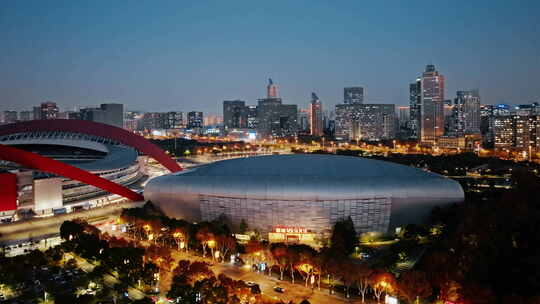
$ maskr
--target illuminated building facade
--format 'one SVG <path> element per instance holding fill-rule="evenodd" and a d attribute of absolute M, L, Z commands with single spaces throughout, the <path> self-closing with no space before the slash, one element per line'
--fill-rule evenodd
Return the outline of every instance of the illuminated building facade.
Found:
<path fill-rule="evenodd" d="M 396 123 L 395 105 L 391 104 L 338 104 L 336 107 L 336 137 L 352 140 L 370 140 L 377 141 L 395 138 L 396 128 L 395 121 Z"/>
<path fill-rule="evenodd" d="M 346 104 L 362 104 L 364 101 L 364 88 L 359 86 L 357 87 L 348 87 L 344 88 L 344 92 L 343 103 Z"/>
<path fill-rule="evenodd" d="M 177 174 L 161 176 L 153 179 L 146 185 L 144 193 L 146 199 L 158 205 L 168 216 L 196 221 L 214 219 L 223 214 L 237 226 L 244 219 L 251 228 L 264 233 L 284 233 L 278 227 L 298 227 L 297 233 L 329 233 L 334 223 L 339 220 L 351 217 L 358 233 L 374 231 L 386 232 L 405 224 L 419 222 L 430 212 L 433 206 L 463 201 L 463 191 L 457 182 L 432 173 L 392 163 L 355 157 L 328 155 L 274 155 L 227 160 L 213 163 Z"/>
<path fill-rule="evenodd" d="M 454 99 L 453 104 L 451 118 L 451 128 L 450 132 L 457 135 L 470 134 L 480 134 L 481 117 L 480 116 L 480 96 L 478 90 L 471 90 L 469 91 L 457 91 L 457 97 Z"/>
<path fill-rule="evenodd" d="M 226 129 L 242 129 L 248 127 L 248 110 L 245 104 L 245 101 L 239 100 L 224 100 L 223 103 L 223 124 Z"/>
<path fill-rule="evenodd" d="M 443 104 L 444 100 L 444 76 L 442 75 L 436 70 L 434 65 L 427 65 L 426 69 L 421 78 L 421 97 L 420 120 L 420 139 L 422 143 L 431 145 L 435 144 L 437 138 L 444 135 L 444 108 Z"/>
<path fill-rule="evenodd" d="M 313 136 L 321 136 L 324 134 L 322 105 L 320 100 L 316 94 L 312 92 L 312 99 L 310 103 L 309 111 L 310 127 L 310 134 Z"/>

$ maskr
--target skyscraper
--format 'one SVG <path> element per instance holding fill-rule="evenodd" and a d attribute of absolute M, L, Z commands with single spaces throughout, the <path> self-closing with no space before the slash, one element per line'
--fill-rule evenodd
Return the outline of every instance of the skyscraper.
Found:
<path fill-rule="evenodd" d="M 2 113 L 2 117 L 1 122 L 6 123 L 15 123 L 18 119 L 18 112 L 16 111 L 5 111 Z"/>
<path fill-rule="evenodd" d="M 257 125 L 258 135 L 263 138 L 268 137 L 274 137 L 295 136 L 298 130 L 297 123 L 297 116 L 298 110 L 297 105 L 288 105 L 282 104 L 282 99 L 278 97 L 277 87 L 270 78 L 267 90 L 267 94 L 268 98 L 260 99 L 258 100 L 257 113 Z"/>
<path fill-rule="evenodd" d="M 420 134 L 422 143 L 428 144 L 432 145 L 436 143 L 437 138 L 444 135 L 444 110 L 443 106 L 444 98 L 444 76 L 439 73 L 435 68 L 435 66 L 430 64 L 426 66 L 426 69 L 421 78 L 421 107 L 420 111 L 421 115 L 421 130 Z"/>
<path fill-rule="evenodd" d="M 395 138 L 395 104 L 338 104 L 336 107 L 336 137 L 343 139 L 356 140 L 373 140 L 377 141 Z"/>
<path fill-rule="evenodd" d="M 454 100 L 451 118 L 451 132 L 457 135 L 472 134 L 480 134 L 480 98 L 478 90 L 471 90 L 469 91 L 457 91 L 457 96 Z"/>
<path fill-rule="evenodd" d="M 312 99 L 310 103 L 309 113 L 310 123 L 310 134 L 313 136 L 323 136 L 323 120 L 322 105 L 320 100 L 316 94 L 312 92 Z"/>
<path fill-rule="evenodd" d="M 244 101 L 238 100 L 224 100 L 223 103 L 223 121 L 225 129 L 232 128 L 247 128 L 248 120 L 248 110 L 246 106 Z"/>
<path fill-rule="evenodd" d="M 345 88 L 344 89 L 344 104 L 362 104 L 364 101 L 364 88 L 362 87 L 347 87 Z"/>
<path fill-rule="evenodd" d="M 409 117 L 410 121 L 409 124 L 409 128 L 411 131 L 411 139 L 417 139 L 420 137 L 421 121 L 421 79 L 417 77 L 416 82 L 410 84 L 409 89 L 409 110 L 410 112 Z"/>
<path fill-rule="evenodd" d="M 115 103 L 106 103 L 100 105 L 100 109 L 104 112 L 104 117 L 105 121 L 103 123 L 110 125 L 115 126 L 119 128 L 123 128 L 124 110 L 123 104 Z"/>
<path fill-rule="evenodd" d="M 36 119 L 56 119 L 58 115 L 59 111 L 59 110 L 55 102 L 47 101 L 48 102 L 41 103 L 39 110 L 39 118 L 33 118 Z"/>
<path fill-rule="evenodd" d="M 102 123 L 118 127 L 123 129 L 123 121 L 124 117 L 123 108 L 123 104 L 109 103 L 107 104 L 101 104 L 99 108 L 89 108 L 81 109 L 80 114 L 82 120 L 85 120 Z"/>
<path fill-rule="evenodd" d="M 191 111 L 193 112 L 189 112 L 187 118 L 187 128 L 191 129 L 195 129 L 202 128 L 203 126 L 204 119 L 203 118 L 203 112 Z"/>
<path fill-rule="evenodd" d="M 269 83 L 267 87 L 267 98 L 279 98 L 278 90 L 277 85 L 274 84 L 271 78 L 269 78 Z"/>
<path fill-rule="evenodd" d="M 170 111 L 165 114 L 166 116 L 166 121 L 165 125 L 166 129 L 180 129 L 184 127 L 184 125 L 183 112 L 174 111 Z"/>

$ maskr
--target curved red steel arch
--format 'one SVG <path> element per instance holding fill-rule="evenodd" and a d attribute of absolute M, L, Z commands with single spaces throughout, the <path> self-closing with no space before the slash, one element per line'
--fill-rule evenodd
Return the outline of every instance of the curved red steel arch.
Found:
<path fill-rule="evenodd" d="M 20 164 L 30 168 L 58 175 L 82 182 L 102 189 L 107 191 L 124 197 L 134 201 L 142 201 L 144 200 L 143 196 L 125 187 L 78 168 L 59 161 L 30 152 L 0 144 L 0 159 Z"/>
<path fill-rule="evenodd" d="M 35 120 L 15 123 L 0 126 L 0 135 L 7 135 L 16 133 L 20 133 L 44 131 L 50 131 L 73 132 L 102 137 L 115 140 L 125 145 L 130 146 L 150 156 L 160 163 L 173 173 L 182 170 L 180 166 L 160 148 L 153 144 L 143 137 L 121 128 L 105 124 L 83 120 L 53 119 L 49 120 Z"/>

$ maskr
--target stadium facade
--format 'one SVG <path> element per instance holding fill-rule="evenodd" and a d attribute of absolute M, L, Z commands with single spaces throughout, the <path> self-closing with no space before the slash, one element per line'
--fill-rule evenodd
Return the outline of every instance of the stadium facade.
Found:
<path fill-rule="evenodd" d="M 196 221 L 215 219 L 223 214 L 235 224 L 246 221 L 249 227 L 275 238 L 298 238 L 329 232 L 333 224 L 338 220 L 351 217 L 357 232 L 387 232 L 407 224 L 420 222 L 428 215 L 433 207 L 463 201 L 464 193 L 460 185 L 454 180 L 426 171 L 393 163 L 356 157 L 327 155 L 273 155 L 220 161 L 197 168 L 154 178 L 145 186 L 144 197 L 156 204 L 169 216 Z"/>
<path fill-rule="evenodd" d="M 145 168 L 146 156 L 141 156 L 139 152 L 146 153 L 174 172 L 182 169 L 174 161 L 158 148 L 138 135 L 116 127 L 94 122 L 70 120 L 51 120 L 47 121 L 33 121 L 0 126 L 0 179 L 10 187 L 3 187 L 0 209 L 0 219 L 5 222 L 29 217 L 53 215 L 88 209 L 112 203 L 133 200 L 142 200 L 140 181 L 145 178 Z"/>

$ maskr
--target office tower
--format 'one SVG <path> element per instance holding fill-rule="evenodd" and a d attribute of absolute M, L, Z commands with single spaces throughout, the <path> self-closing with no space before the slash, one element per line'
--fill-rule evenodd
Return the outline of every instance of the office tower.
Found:
<path fill-rule="evenodd" d="M 411 131 L 411 139 L 419 139 L 420 137 L 421 121 L 420 116 L 421 118 L 421 79 L 417 78 L 416 82 L 409 84 L 409 112 L 410 110 L 409 117 L 410 121 L 409 124 L 409 128 Z"/>
<path fill-rule="evenodd" d="M 271 79 L 267 88 L 268 92 L 268 98 L 258 100 L 257 113 L 257 124 L 258 136 L 263 138 L 293 136 L 297 135 L 297 116 L 298 110 L 297 105 L 288 105 L 282 104 L 282 99 L 278 97 L 277 91 L 277 87 Z"/>
<path fill-rule="evenodd" d="M 123 127 L 124 111 L 124 109 L 123 104 L 113 103 L 105 103 L 107 104 L 102 104 L 101 103 L 100 108 L 104 113 L 104 119 L 103 123 L 121 128 Z"/>
<path fill-rule="evenodd" d="M 18 119 L 18 112 L 16 111 L 3 111 L 2 116 L 2 122 L 7 124 L 8 123 L 15 123 Z"/>
<path fill-rule="evenodd" d="M 269 83 L 267 87 L 267 97 L 268 99 L 273 98 L 279 98 L 278 89 L 276 83 L 275 85 L 270 77 L 269 79 Z"/>
<path fill-rule="evenodd" d="M 453 103 L 451 118 L 451 133 L 458 135 L 463 135 L 480 134 L 480 126 L 481 122 L 480 117 L 480 98 L 478 90 L 472 90 L 468 91 L 457 91 L 456 97 Z"/>
<path fill-rule="evenodd" d="M 516 112 L 511 115 L 498 116 L 494 118 L 494 144 L 495 148 L 512 148 L 524 151 L 534 148 L 536 151 L 540 146 L 540 116 L 536 115 L 522 115 L 523 113 Z"/>
<path fill-rule="evenodd" d="M 66 111 L 66 119 L 74 119 L 78 120 L 82 119 L 81 112 L 79 111 Z"/>
<path fill-rule="evenodd" d="M 338 104 L 336 107 L 336 137 L 341 139 L 358 140 L 372 140 L 377 141 L 391 139 L 395 138 L 395 105 L 391 104 Z"/>
<path fill-rule="evenodd" d="M 444 76 L 442 75 L 436 70 L 434 65 L 427 65 L 426 69 L 421 78 L 421 107 L 420 112 L 421 124 L 420 132 L 421 142 L 423 143 L 432 145 L 436 143 L 437 138 L 444 134 L 444 109 L 443 105 L 444 97 Z"/>
<path fill-rule="evenodd" d="M 165 116 L 165 125 L 166 129 L 180 129 L 184 127 L 183 112 L 171 111 L 164 114 Z"/>
<path fill-rule="evenodd" d="M 38 115 L 39 115 L 39 119 L 55 119 L 58 117 L 59 109 L 56 104 L 55 102 L 48 101 L 40 104 Z"/>
<path fill-rule="evenodd" d="M 80 115 L 82 120 L 86 120 L 95 122 L 102 123 L 122 128 L 124 127 L 123 118 L 124 120 L 123 104 L 115 104 L 111 103 L 109 104 L 101 104 L 99 108 L 85 108 L 80 110 Z"/>
<path fill-rule="evenodd" d="M 284 105 L 280 98 L 272 98 L 270 99 L 259 99 L 257 109 L 257 120 L 258 124 L 257 128 L 259 136 L 264 138 L 267 137 L 274 137 L 295 136 L 297 133 L 297 115 L 298 110 L 296 105 Z"/>
<path fill-rule="evenodd" d="M 248 106 L 246 107 L 247 115 L 247 128 L 252 129 L 257 129 L 258 122 L 257 117 L 257 106 Z"/>
<path fill-rule="evenodd" d="M 143 130 L 145 129 L 144 122 L 144 114 L 138 111 L 125 111 L 124 114 L 124 129 L 126 129 L 132 131 L 138 131 Z"/>
<path fill-rule="evenodd" d="M 168 117 L 167 113 L 157 112 L 148 112 L 143 114 L 142 121 L 142 128 L 146 130 L 156 130 L 167 129 L 168 121 Z"/>
<path fill-rule="evenodd" d="M 345 88 L 344 89 L 344 104 L 362 104 L 364 101 L 364 88 L 362 87 L 347 87 Z"/>
<path fill-rule="evenodd" d="M 21 111 L 19 114 L 19 120 L 22 121 L 26 121 L 33 120 L 33 111 Z"/>
<path fill-rule="evenodd" d="M 223 124 L 226 129 L 233 128 L 248 128 L 248 110 L 246 106 L 244 101 L 238 100 L 224 100 L 223 103 Z"/>
<path fill-rule="evenodd" d="M 310 124 L 310 134 L 313 136 L 323 136 L 323 124 L 322 105 L 320 100 L 316 94 L 312 92 L 312 98 L 310 104 L 309 112 Z"/>
<path fill-rule="evenodd" d="M 33 109 L 33 114 L 32 116 L 33 120 L 38 120 L 42 119 L 41 116 L 41 107 L 39 106 L 34 106 Z"/>
<path fill-rule="evenodd" d="M 298 116 L 297 120 L 298 124 L 298 131 L 302 133 L 306 134 L 310 132 L 310 125 L 309 120 L 310 122 L 309 115 L 309 110 L 307 109 L 300 109 L 298 112 Z"/>
<path fill-rule="evenodd" d="M 189 112 L 187 118 L 187 128 L 192 129 L 202 128 L 203 126 L 204 121 L 203 116 L 203 112 L 191 111 L 193 112 Z"/>
<path fill-rule="evenodd" d="M 504 148 L 513 146 L 514 138 L 514 134 L 513 117 L 509 116 L 501 116 L 495 117 L 494 122 L 494 144 L 496 148 Z"/>
<path fill-rule="evenodd" d="M 408 106 L 399 106 L 398 109 L 398 124 L 400 128 L 401 129 L 405 129 L 409 127 L 410 123 L 410 107 Z"/>

